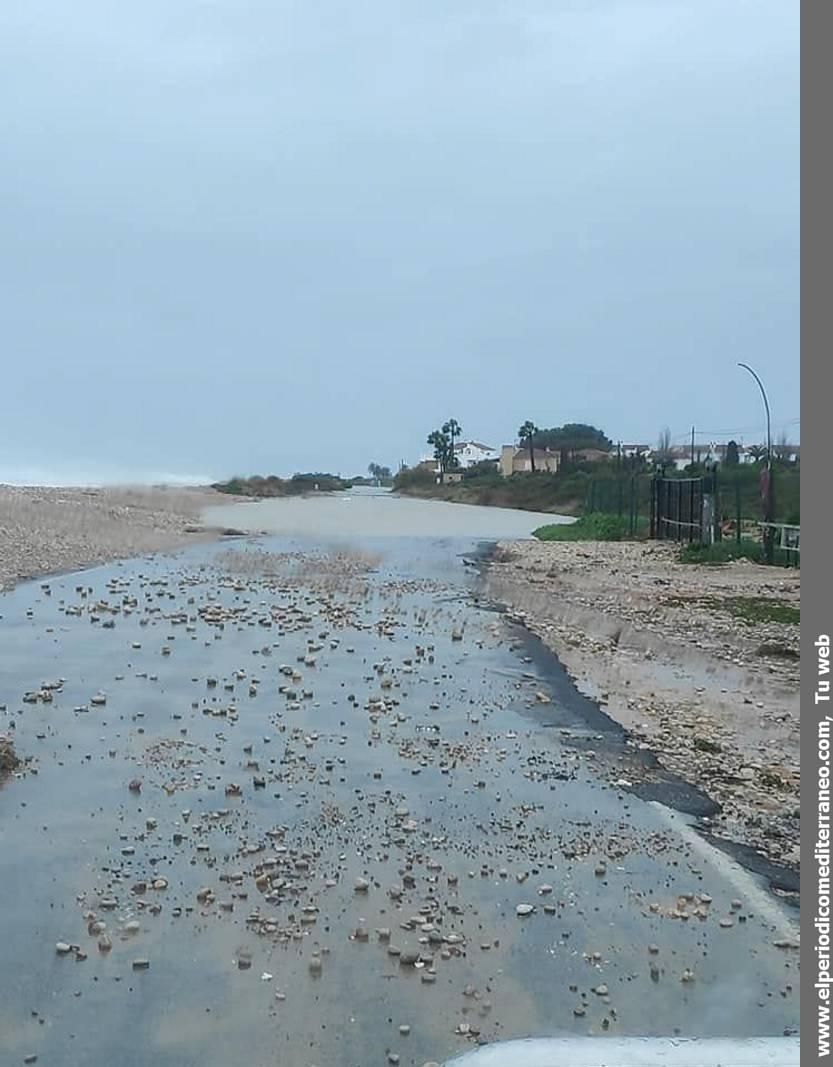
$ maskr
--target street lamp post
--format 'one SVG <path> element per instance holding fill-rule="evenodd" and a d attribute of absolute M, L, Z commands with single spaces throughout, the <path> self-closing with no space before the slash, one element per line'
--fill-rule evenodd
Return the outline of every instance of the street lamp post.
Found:
<path fill-rule="evenodd" d="M 758 386 L 763 400 L 766 415 L 767 435 L 766 474 L 766 492 L 764 498 L 764 523 L 771 524 L 774 520 L 774 491 L 772 473 L 771 414 L 767 395 L 763 384 L 757 373 L 747 364 L 739 362 L 738 366 L 749 372 L 754 379 Z M 771 525 L 766 525 L 764 541 L 767 561 L 772 563 L 774 552 L 774 532 Z"/>

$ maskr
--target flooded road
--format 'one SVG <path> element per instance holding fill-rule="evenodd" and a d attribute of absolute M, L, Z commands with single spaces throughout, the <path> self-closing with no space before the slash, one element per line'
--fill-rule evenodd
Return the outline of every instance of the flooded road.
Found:
<path fill-rule="evenodd" d="M 797 964 L 791 915 L 754 880 L 691 834 L 684 819 L 625 791 L 630 753 L 617 729 L 516 626 L 478 599 L 475 557 L 484 538 L 509 535 L 499 524 L 529 522 L 517 514 L 463 507 L 441 519 L 432 502 L 353 499 L 293 502 L 281 519 L 280 502 L 223 509 L 222 525 L 284 531 L 23 585 L 0 598 L 0 730 L 11 730 L 31 769 L 0 787 L 0 899 L 4 964 L 0 972 L 0 1061 L 75 1066 L 118 1062 L 127 1067 L 224 1067 L 228 1064 L 345 1067 L 442 1061 L 482 1040 L 563 1034 L 775 1036 L 798 1025 Z"/>

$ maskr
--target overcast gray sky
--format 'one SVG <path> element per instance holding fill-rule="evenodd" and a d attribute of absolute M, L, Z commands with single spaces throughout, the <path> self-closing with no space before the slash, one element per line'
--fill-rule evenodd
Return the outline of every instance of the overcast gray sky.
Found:
<path fill-rule="evenodd" d="M 616 438 L 654 443 L 664 424 L 680 439 L 693 423 L 706 433 L 727 430 L 751 443 L 764 437 L 760 398 L 735 361 L 751 361 L 769 385 L 776 428 L 799 436 L 798 149 L 799 4 L 790 0 L 353 0 L 73 0 L 2 0 L 0 11 L 0 324 L 4 369 L 0 399 L 0 479 L 21 470 L 121 476 L 204 475 L 322 469 L 356 473 L 373 460 L 389 464 L 419 458 L 427 432 L 453 414 L 468 436 L 499 446 L 529 417 L 542 426 L 591 421 Z"/>

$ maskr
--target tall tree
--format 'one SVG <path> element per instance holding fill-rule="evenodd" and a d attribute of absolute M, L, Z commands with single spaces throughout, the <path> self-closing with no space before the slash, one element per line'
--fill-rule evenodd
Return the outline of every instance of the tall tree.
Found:
<path fill-rule="evenodd" d="M 373 462 L 368 465 L 367 469 L 371 478 L 377 482 L 383 484 L 390 481 L 392 476 L 391 471 L 389 467 Z"/>
<path fill-rule="evenodd" d="M 657 461 L 661 464 L 669 463 L 672 457 L 671 452 L 672 445 L 671 442 L 671 433 L 669 428 L 665 427 L 660 433 L 658 441 L 657 456 Z"/>
<path fill-rule="evenodd" d="M 731 439 L 727 444 L 725 454 L 725 466 L 737 466 L 740 462 L 738 443 Z"/>
<path fill-rule="evenodd" d="M 534 451 L 535 445 L 535 439 L 538 429 L 532 421 L 526 420 L 520 427 L 518 431 L 518 438 L 520 443 L 528 449 L 530 458 L 531 471 L 536 472 Z"/>
<path fill-rule="evenodd" d="M 448 435 L 441 430 L 436 430 L 427 436 L 427 443 L 433 446 L 434 450 L 434 457 L 438 465 L 441 484 L 444 480 L 444 475 L 448 468 L 450 449 L 450 439 Z"/>
<path fill-rule="evenodd" d="M 773 452 L 774 458 L 781 460 L 787 460 L 793 451 L 793 446 L 789 445 L 789 440 L 786 432 L 780 433 L 776 442 L 773 446 Z"/>
<path fill-rule="evenodd" d="M 603 451 L 610 451 L 612 443 L 602 430 L 589 424 L 573 423 L 569 423 L 548 429 L 538 429 L 536 437 L 538 447 L 547 448 L 559 451 L 565 459 L 570 458 L 575 452 L 586 449 L 597 449 Z"/>
<path fill-rule="evenodd" d="M 462 433 L 461 425 L 453 418 L 443 424 L 441 431 L 449 438 L 450 457 L 448 467 L 452 469 L 458 466 L 458 462 L 455 451 L 455 438 L 459 437 Z"/>

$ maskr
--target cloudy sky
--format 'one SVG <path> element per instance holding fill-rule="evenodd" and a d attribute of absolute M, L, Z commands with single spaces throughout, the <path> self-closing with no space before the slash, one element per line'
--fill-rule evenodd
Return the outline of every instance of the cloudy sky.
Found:
<path fill-rule="evenodd" d="M 798 3 L 791 0 L 296 0 L 4 0 L 0 7 L 0 317 L 3 371 L 0 399 L 0 477 L 211 476 L 321 469 L 356 473 L 373 460 L 393 465 L 420 456 L 427 431 L 454 415 L 469 437 L 500 445 L 528 417 L 544 427 L 568 421 L 592 421 L 616 438 L 654 443 L 663 425 L 683 440 L 693 423 L 707 436 L 763 438 L 760 398 L 736 360 L 752 362 L 769 385 L 775 426 L 799 437 L 798 274 Z"/>

